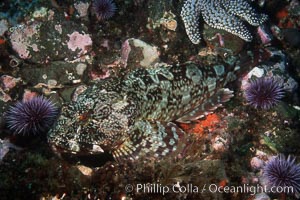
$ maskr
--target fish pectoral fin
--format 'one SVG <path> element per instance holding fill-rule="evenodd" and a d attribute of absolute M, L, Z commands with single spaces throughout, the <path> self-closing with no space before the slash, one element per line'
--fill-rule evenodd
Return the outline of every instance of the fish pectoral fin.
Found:
<path fill-rule="evenodd" d="M 157 121 L 153 122 L 147 121 L 137 121 L 135 126 L 131 133 L 130 137 L 112 153 L 114 157 L 117 161 L 126 160 L 135 160 L 143 156 L 147 156 L 160 157 L 165 156 L 173 152 L 177 149 L 177 145 L 180 138 L 184 136 L 185 132 L 174 123 L 170 122 L 161 122 Z"/>
<path fill-rule="evenodd" d="M 219 90 L 216 93 L 206 100 L 200 105 L 195 108 L 191 111 L 187 113 L 183 116 L 176 120 L 177 121 L 183 123 L 187 123 L 191 121 L 194 121 L 210 113 L 222 105 L 223 102 L 227 102 L 228 101 L 234 96 L 232 91 L 227 88 L 223 88 Z"/>

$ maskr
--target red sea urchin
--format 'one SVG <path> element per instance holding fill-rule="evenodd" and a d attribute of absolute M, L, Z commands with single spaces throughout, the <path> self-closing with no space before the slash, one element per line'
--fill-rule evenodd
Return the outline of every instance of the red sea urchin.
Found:
<path fill-rule="evenodd" d="M 256 108 L 269 109 L 276 105 L 284 95 L 284 91 L 282 85 L 277 81 L 273 78 L 260 78 L 254 80 L 250 82 L 249 86 L 246 88 L 245 93 L 245 97 L 246 99 L 250 104 L 251 105 Z"/>
<path fill-rule="evenodd" d="M 15 134 L 36 134 L 45 132 L 49 130 L 54 123 L 59 112 L 57 108 L 51 101 L 47 99 L 42 96 L 39 96 L 27 101 L 20 101 L 10 108 L 5 114 L 5 118 L 8 128 Z"/>
<path fill-rule="evenodd" d="M 104 20 L 110 18 L 114 15 L 116 10 L 116 6 L 114 2 L 111 0 L 94 0 L 92 4 L 92 9 L 94 13 L 95 13 L 98 20 Z"/>
<path fill-rule="evenodd" d="M 279 155 L 277 156 L 272 158 L 268 161 L 263 170 L 263 176 L 266 181 L 267 186 L 272 187 L 282 187 L 277 189 L 285 189 L 284 193 L 289 193 L 297 195 L 299 195 L 300 189 L 300 164 L 296 164 L 295 161 L 295 157 L 289 156 L 286 159 L 284 155 Z"/>

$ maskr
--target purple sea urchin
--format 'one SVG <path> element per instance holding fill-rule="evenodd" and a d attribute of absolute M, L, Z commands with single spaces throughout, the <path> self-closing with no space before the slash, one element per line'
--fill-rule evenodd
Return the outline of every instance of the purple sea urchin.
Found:
<path fill-rule="evenodd" d="M 300 190 L 300 164 L 296 164 L 295 161 L 295 157 L 289 156 L 288 155 L 287 160 L 284 155 L 279 155 L 275 157 L 268 161 L 263 170 L 263 176 L 266 180 L 267 181 L 267 185 L 271 187 L 282 187 L 284 190 L 284 187 L 289 187 L 290 191 L 284 191 L 287 193 L 299 194 Z M 291 190 L 292 187 L 292 192 Z"/>
<path fill-rule="evenodd" d="M 253 107 L 258 108 L 269 109 L 277 104 L 284 95 L 284 91 L 282 85 L 278 83 L 275 79 L 271 78 L 260 78 L 254 80 L 250 82 L 249 86 L 245 91 L 245 97 L 246 99 Z"/>
<path fill-rule="evenodd" d="M 114 2 L 111 0 L 94 0 L 92 4 L 92 8 L 98 19 L 98 20 L 102 20 L 110 18 L 114 15 L 116 10 L 116 6 Z"/>
<path fill-rule="evenodd" d="M 5 115 L 6 122 L 8 127 L 13 133 L 18 134 L 36 134 L 40 132 L 44 132 L 48 131 L 55 121 L 58 114 L 58 110 L 56 106 L 49 100 L 42 96 L 38 96 L 40 97 L 35 97 L 30 100 L 26 101 L 20 101 L 10 108 Z"/>

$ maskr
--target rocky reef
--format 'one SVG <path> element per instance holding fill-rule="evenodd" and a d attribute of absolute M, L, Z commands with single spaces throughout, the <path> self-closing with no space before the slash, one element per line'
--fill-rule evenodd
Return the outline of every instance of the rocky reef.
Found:
<path fill-rule="evenodd" d="M 299 87 L 300 73 L 299 26 L 300 5 L 298 0 L 284 1 L 245 0 L 223 1 L 180 0 L 174 1 L 154 0 L 71 0 L 63 1 L 55 0 L 11 1 L 5 0 L 0 3 L 0 191 L 0 199 L 119 199 L 123 200 L 148 199 L 232 199 L 236 200 L 285 199 L 290 200 L 299 198 L 300 126 L 300 107 Z M 223 74 L 222 66 L 231 66 L 234 70 L 234 76 L 226 74 L 226 91 L 233 91 L 228 98 L 219 100 L 213 99 L 202 104 L 206 112 L 187 123 L 188 117 L 169 121 L 184 135 L 176 143 L 176 148 L 164 157 L 146 154 L 133 161 L 129 160 L 115 161 L 111 151 L 88 142 L 80 145 L 95 150 L 97 154 L 67 152 L 49 141 L 48 129 L 57 127 L 56 119 L 66 116 L 80 122 L 74 133 L 92 121 L 92 112 L 79 111 L 70 117 L 66 106 L 76 104 L 90 87 L 103 84 L 109 90 L 116 85 L 108 80 L 123 81 L 134 72 L 151 72 L 170 66 L 184 66 L 186 62 L 204 67 L 200 71 L 206 72 L 205 67 L 211 66 L 216 73 Z M 294 191 L 270 191 L 270 179 L 275 180 L 270 174 L 275 169 L 277 175 L 289 180 L 285 184 L 292 187 Z M 133 93 L 135 87 L 140 89 L 146 81 L 132 86 L 132 90 L 123 101 Z M 186 73 L 182 78 L 189 76 L 195 81 L 199 76 Z M 160 73 L 157 80 L 167 79 L 166 73 Z M 271 97 L 271 106 L 255 106 L 269 101 Z M 290 166 L 290 171 L 277 163 L 285 163 Z M 114 104 L 114 109 L 122 109 L 123 104 Z M 183 97 L 173 105 L 186 102 Z M 91 137 L 98 137 L 95 131 L 90 131 Z M 203 91 L 213 86 L 212 80 Z M 76 136 L 69 142 L 76 145 Z M 204 99 L 209 99 L 209 94 L 205 93 Z M 286 176 L 291 171 L 295 176 Z M 273 80 L 266 83 L 259 80 Z M 156 80 L 152 73 L 152 83 Z M 213 105 L 217 101 L 223 105 Z M 258 190 L 259 186 L 267 190 Z M 102 112 L 108 111 L 101 107 Z"/>

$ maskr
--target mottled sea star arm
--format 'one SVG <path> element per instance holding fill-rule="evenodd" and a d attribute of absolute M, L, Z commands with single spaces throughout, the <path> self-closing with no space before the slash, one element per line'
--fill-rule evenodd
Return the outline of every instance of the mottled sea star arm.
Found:
<path fill-rule="evenodd" d="M 201 10 L 204 21 L 210 26 L 214 28 L 221 29 L 238 36 L 244 40 L 248 42 L 252 40 L 252 36 L 243 23 L 239 18 L 235 16 L 228 13 L 222 6 L 219 2 L 218 0 L 210 0 L 208 1 L 203 2 L 203 6 L 201 3 Z"/>
<path fill-rule="evenodd" d="M 251 6 L 247 1 L 243 0 L 232 0 L 230 1 L 221 1 L 223 6 L 228 12 L 228 13 L 239 16 L 240 17 L 247 21 L 248 23 L 254 26 L 258 26 L 267 20 L 267 15 L 263 14 L 258 14 L 255 10 L 255 9 L 251 7 Z"/>
<path fill-rule="evenodd" d="M 199 1 L 197 0 L 187 0 L 184 4 L 182 8 L 181 15 L 182 19 L 184 23 L 186 32 L 188 36 L 192 43 L 197 44 L 199 44 L 201 39 L 201 36 L 199 30 L 199 22 L 201 13 L 200 10 Z"/>

